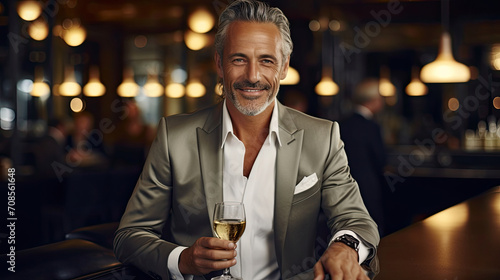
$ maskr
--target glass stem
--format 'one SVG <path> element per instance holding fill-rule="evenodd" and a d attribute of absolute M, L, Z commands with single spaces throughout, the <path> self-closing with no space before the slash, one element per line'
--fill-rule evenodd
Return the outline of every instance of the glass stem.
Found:
<path fill-rule="evenodd" d="M 230 269 L 229 268 L 225 268 L 223 272 L 223 276 L 231 276 L 230 271 Z"/>

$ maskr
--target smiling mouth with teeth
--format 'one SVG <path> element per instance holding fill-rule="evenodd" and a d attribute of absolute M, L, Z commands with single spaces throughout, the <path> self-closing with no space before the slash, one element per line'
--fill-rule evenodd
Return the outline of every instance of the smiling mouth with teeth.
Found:
<path fill-rule="evenodd" d="M 252 83 L 248 81 L 244 81 L 240 82 L 236 82 L 233 86 L 235 89 L 243 91 L 252 92 L 262 91 L 270 89 L 270 85 L 264 84 L 259 82 L 253 83 Z"/>
<path fill-rule="evenodd" d="M 254 100 L 259 98 L 263 95 L 259 94 L 255 94 L 255 93 L 259 93 L 263 91 L 263 89 L 251 89 L 253 90 L 245 89 L 237 89 L 243 93 L 243 94 L 239 95 L 243 98 L 249 100 Z"/>
<path fill-rule="evenodd" d="M 265 89 L 240 89 L 240 90 L 248 92 L 255 92 L 262 91 Z"/>

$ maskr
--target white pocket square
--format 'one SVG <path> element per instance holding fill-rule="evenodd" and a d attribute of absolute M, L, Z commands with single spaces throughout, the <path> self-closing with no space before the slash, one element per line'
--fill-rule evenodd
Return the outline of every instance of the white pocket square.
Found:
<path fill-rule="evenodd" d="M 295 188 L 294 195 L 298 194 L 305 191 L 315 185 L 318 180 L 316 173 L 313 173 L 312 175 L 306 176 L 297 184 Z"/>

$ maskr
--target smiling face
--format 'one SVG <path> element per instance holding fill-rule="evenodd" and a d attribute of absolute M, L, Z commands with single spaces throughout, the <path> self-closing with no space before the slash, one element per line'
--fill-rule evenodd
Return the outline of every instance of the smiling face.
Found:
<path fill-rule="evenodd" d="M 254 116 L 259 114 L 265 110 L 273 101 L 278 92 L 280 80 L 285 78 L 288 70 L 289 59 L 283 62 L 282 47 L 282 40 L 278 29 L 273 23 L 261 23 L 241 21 L 235 21 L 228 27 L 226 40 L 224 44 L 223 58 L 215 54 L 218 75 L 223 79 L 224 92 L 231 104 L 241 113 L 248 116 Z"/>

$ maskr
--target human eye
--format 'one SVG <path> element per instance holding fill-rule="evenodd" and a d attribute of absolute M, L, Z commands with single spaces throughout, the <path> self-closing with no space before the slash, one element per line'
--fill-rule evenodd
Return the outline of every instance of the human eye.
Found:
<path fill-rule="evenodd" d="M 242 64 L 246 61 L 242 58 L 235 58 L 231 61 L 235 64 Z"/>

